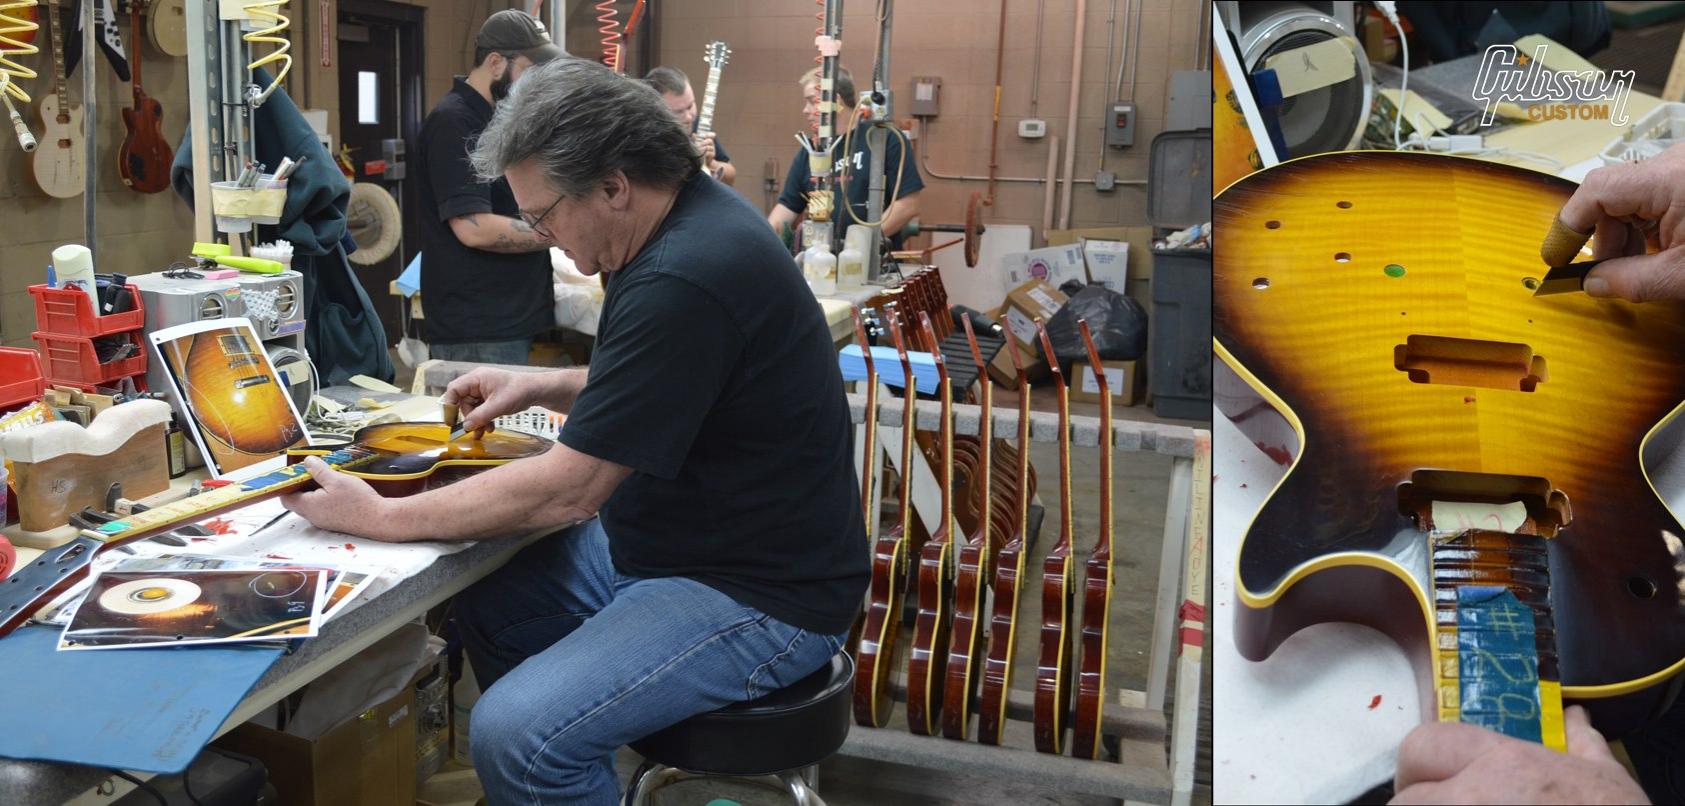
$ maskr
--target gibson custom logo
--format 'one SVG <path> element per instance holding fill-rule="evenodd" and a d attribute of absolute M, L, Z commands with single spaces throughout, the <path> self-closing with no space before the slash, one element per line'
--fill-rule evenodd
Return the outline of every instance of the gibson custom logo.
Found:
<path fill-rule="evenodd" d="M 1531 57 L 1519 53 L 1513 45 L 1492 45 L 1486 50 L 1471 93 L 1474 100 L 1484 103 L 1481 126 L 1491 125 L 1495 118 L 1497 103 L 1506 102 L 1528 103 L 1527 115 L 1532 120 L 1566 119 L 1608 120 L 1617 125 L 1627 125 L 1626 107 L 1635 81 L 1633 70 L 1564 72 L 1546 70 L 1542 63 L 1546 45 L 1539 44 Z M 1612 103 L 1586 103 L 1591 99 L 1606 100 Z"/>

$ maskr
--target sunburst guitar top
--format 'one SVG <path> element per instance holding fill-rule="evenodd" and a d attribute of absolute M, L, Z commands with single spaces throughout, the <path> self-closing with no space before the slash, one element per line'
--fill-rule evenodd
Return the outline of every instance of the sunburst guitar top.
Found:
<path fill-rule="evenodd" d="M 1302 443 L 1292 466 L 1244 531 L 1237 562 L 1234 635 L 1242 655 L 1261 661 L 1298 629 L 1324 621 L 1358 622 L 1389 632 L 1415 658 L 1425 718 L 1462 719 L 1561 745 L 1560 700 L 1588 705 L 1598 728 L 1619 737 L 1661 706 L 1666 683 L 1685 666 L 1685 531 L 1652 486 L 1641 458 L 1660 426 L 1672 420 L 1685 396 L 1685 306 L 1674 303 L 1633 304 L 1575 293 L 1534 296 L 1544 272 L 1539 245 L 1575 184 L 1545 174 L 1461 157 L 1356 151 L 1303 158 L 1242 178 L 1215 199 L 1214 225 L 1225 239 L 1213 265 L 1213 333 L 1217 355 L 1291 423 Z M 1525 703 L 1483 693 L 1480 683 L 1528 677 Z M 1506 627 L 1497 634 L 1475 629 L 1483 619 Z"/>

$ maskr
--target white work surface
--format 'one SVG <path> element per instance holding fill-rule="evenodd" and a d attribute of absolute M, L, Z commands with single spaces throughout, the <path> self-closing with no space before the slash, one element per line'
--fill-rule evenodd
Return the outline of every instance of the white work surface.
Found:
<path fill-rule="evenodd" d="M 1239 655 L 1232 636 L 1235 566 L 1242 533 L 1287 470 L 1260 451 L 1213 407 L 1213 523 L 1214 803 L 1343 803 L 1392 778 L 1398 744 L 1421 720 L 1414 672 L 1402 649 L 1379 631 L 1353 624 L 1320 624 L 1293 635 L 1267 660 L 1257 664 Z M 1682 419 L 1654 436 L 1645 463 L 1657 488 L 1675 514 L 1685 512 L 1685 451 L 1679 451 Z"/>

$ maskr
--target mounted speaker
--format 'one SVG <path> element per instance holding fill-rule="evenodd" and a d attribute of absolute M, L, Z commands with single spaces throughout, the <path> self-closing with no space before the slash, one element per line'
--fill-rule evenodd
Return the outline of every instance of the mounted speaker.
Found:
<path fill-rule="evenodd" d="M 1286 97 L 1276 111 L 1286 150 L 1283 159 L 1331 151 L 1347 150 L 1358 145 L 1367 121 L 1373 94 L 1372 77 L 1366 55 L 1356 35 L 1354 2 L 1279 2 L 1272 0 L 1265 2 L 1217 2 L 1217 7 L 1226 28 L 1235 36 L 1246 71 L 1251 74 L 1270 65 L 1271 61 L 1311 47 L 1318 58 L 1326 58 L 1331 40 L 1350 53 L 1353 62 L 1351 74 L 1342 80 Z"/>

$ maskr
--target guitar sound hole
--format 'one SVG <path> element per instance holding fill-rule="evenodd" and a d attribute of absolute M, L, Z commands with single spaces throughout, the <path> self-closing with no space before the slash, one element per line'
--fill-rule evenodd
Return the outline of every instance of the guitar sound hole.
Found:
<path fill-rule="evenodd" d="M 1635 597 L 1641 599 L 1649 599 L 1655 596 L 1658 589 L 1655 583 L 1645 578 L 1634 576 L 1627 579 L 1627 590 Z"/>

